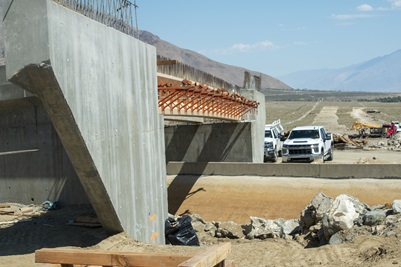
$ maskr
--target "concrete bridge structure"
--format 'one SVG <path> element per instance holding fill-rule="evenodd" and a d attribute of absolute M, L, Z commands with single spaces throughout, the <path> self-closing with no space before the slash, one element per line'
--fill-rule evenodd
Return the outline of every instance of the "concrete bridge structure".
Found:
<path fill-rule="evenodd" d="M 164 243 L 164 222 L 168 215 L 166 172 L 166 163 L 171 160 L 182 160 L 190 162 L 209 161 L 240 161 L 263 162 L 263 128 L 265 120 L 264 96 L 253 89 L 254 85 L 250 81 L 240 94 L 261 104 L 256 111 L 243 115 L 240 121 L 233 123 L 208 123 L 165 127 L 163 116 L 159 111 L 156 48 L 129 35 L 74 11 L 65 5 L 66 1 L 40 0 L 3 0 L 2 4 L 6 65 L 0 67 L 0 190 L 2 202 L 41 203 L 46 200 L 57 201 L 65 205 L 88 203 L 92 205 L 102 225 L 110 234 L 125 231 L 133 238 L 146 243 Z"/>

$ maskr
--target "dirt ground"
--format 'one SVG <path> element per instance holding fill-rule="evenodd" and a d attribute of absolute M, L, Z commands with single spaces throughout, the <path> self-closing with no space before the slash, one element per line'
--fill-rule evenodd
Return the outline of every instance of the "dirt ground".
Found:
<path fill-rule="evenodd" d="M 279 218 L 290 219 L 299 218 L 300 212 L 307 206 L 314 196 L 321 192 L 334 198 L 341 194 L 348 194 L 369 205 L 392 203 L 396 199 L 401 199 L 401 180 L 387 179 L 389 180 L 365 179 L 327 179 L 282 177 L 236 176 L 231 177 L 223 176 L 186 176 L 168 176 L 169 190 L 169 212 L 173 214 L 199 214 L 207 221 L 233 221 L 242 224 L 250 222 L 250 215 L 266 219 L 275 219 Z"/>
<path fill-rule="evenodd" d="M 74 247 L 104 250 L 192 254 L 202 251 L 214 244 L 222 242 L 232 242 L 232 250 L 228 259 L 234 260 L 236 266 L 334 266 L 338 267 L 353 266 L 401 266 L 401 238 L 394 236 L 386 237 L 378 235 L 363 235 L 350 242 L 313 248 L 308 248 L 294 240 L 277 239 L 255 240 L 238 239 L 234 240 L 213 238 L 205 235 L 200 236 L 201 246 L 195 247 L 156 245 L 146 245 L 131 239 L 124 233 L 108 237 L 101 227 L 90 228 L 68 225 L 69 220 L 77 216 L 94 214 L 88 206 L 73 206 L 47 212 L 39 216 L 29 217 L 16 224 L 1 223 L 15 219 L 6 215 L 0 215 L 0 266 L 50 266 L 42 264 L 34 264 L 34 251 L 44 247 Z M 346 180 L 282 177 L 263 177 L 247 176 L 235 177 L 213 176 L 168 176 L 169 212 L 175 214 L 189 213 L 198 214 L 207 221 L 234 221 L 239 224 L 248 223 L 250 216 L 272 219 L 282 218 L 287 219 L 299 218 L 300 213 L 317 193 L 322 192 L 332 197 L 342 194 L 349 194 L 370 205 L 385 204 L 401 198 L 401 180 L 354 179 Z M 359 150 L 350 151 L 335 151 L 335 160 L 329 164 L 344 163 L 380 163 L 401 164 L 401 153 L 396 151 L 382 150 Z M 336 124 L 335 107 L 326 107 L 316 116 L 315 123 L 325 125 L 329 120 L 331 131 L 345 131 L 344 126 Z M 353 112 L 359 116 L 367 116 L 358 110 Z"/>

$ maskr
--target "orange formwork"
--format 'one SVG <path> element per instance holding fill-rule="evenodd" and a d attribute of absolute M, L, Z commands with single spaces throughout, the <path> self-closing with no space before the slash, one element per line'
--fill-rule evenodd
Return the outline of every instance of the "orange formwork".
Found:
<path fill-rule="evenodd" d="M 249 112 L 254 112 L 257 110 L 259 103 L 253 100 L 249 100 L 238 94 L 229 93 L 226 89 L 222 88 L 214 89 L 203 84 L 194 83 L 187 80 L 182 80 L 182 86 L 170 86 L 166 84 L 158 84 L 158 103 L 159 111 L 164 115 L 192 116 L 197 117 L 205 117 L 218 119 L 240 121 L 243 115 Z"/>

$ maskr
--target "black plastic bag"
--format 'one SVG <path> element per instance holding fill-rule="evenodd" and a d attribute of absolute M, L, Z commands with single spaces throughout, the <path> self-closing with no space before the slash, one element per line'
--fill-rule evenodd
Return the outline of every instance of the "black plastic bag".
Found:
<path fill-rule="evenodd" d="M 190 216 L 186 215 L 176 218 L 170 218 L 166 219 L 165 224 L 165 232 L 166 244 L 178 245 L 195 246 L 200 246 L 199 241 L 196 232 L 192 226 L 191 222 L 192 220 Z"/>

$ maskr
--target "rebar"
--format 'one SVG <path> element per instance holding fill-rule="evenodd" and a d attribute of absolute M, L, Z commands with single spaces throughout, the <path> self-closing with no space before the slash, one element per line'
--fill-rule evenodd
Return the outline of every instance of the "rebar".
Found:
<path fill-rule="evenodd" d="M 131 36 L 138 38 L 138 34 L 134 34 L 138 31 L 136 30 L 133 24 L 133 13 L 132 9 L 137 7 L 135 3 L 135 5 L 128 0 L 53 0 L 53 1 L 63 5 L 90 18 L 122 32 Z"/>

